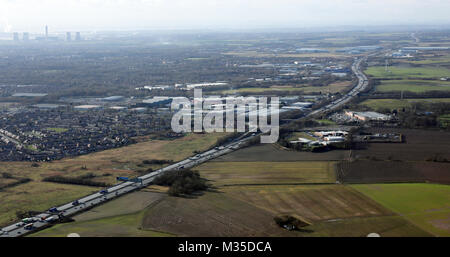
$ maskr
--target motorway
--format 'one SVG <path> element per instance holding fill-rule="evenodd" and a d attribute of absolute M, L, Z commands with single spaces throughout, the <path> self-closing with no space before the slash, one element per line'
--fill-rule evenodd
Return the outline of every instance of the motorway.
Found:
<path fill-rule="evenodd" d="M 131 192 L 144 188 L 151 184 L 155 177 L 167 171 L 190 168 L 218 157 L 234 151 L 244 146 L 246 142 L 260 135 L 260 133 L 245 133 L 244 135 L 226 144 L 193 156 L 171 165 L 139 177 L 132 180 L 121 183 L 63 205 L 52 208 L 47 211 L 30 218 L 26 221 L 28 224 L 22 221 L 8 226 L 1 229 L 0 237 L 18 237 L 52 225 L 62 217 L 69 217 L 110 200 Z M 357 85 L 349 92 L 341 98 L 333 101 L 327 105 L 311 112 L 304 116 L 307 117 L 330 111 L 335 109 L 345 104 L 368 86 L 368 82 L 367 78 L 360 69 L 361 63 L 367 59 L 367 57 L 356 59 L 352 65 L 352 71 L 358 79 Z"/>

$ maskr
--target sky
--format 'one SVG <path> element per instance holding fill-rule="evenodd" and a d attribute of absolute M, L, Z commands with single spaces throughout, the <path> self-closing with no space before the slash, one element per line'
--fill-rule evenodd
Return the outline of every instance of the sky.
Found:
<path fill-rule="evenodd" d="M 7 32 L 17 31 L 40 32 L 46 24 L 54 31 L 132 30 L 143 29 L 219 29 L 286 28 L 390 25 L 435 25 L 450 24 L 450 0 L 0 0 L 0 31 Z"/>

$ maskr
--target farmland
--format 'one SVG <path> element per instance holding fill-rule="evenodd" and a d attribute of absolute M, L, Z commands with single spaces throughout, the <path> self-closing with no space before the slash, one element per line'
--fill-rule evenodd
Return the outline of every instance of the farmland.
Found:
<path fill-rule="evenodd" d="M 339 164 L 338 173 L 338 180 L 347 183 L 372 183 L 395 182 L 424 182 L 429 181 L 437 183 L 450 183 L 450 163 L 435 160 L 450 158 L 450 151 L 448 147 L 449 141 L 449 132 L 406 129 L 371 129 L 370 132 L 377 133 L 385 133 L 389 131 L 396 133 L 401 133 L 405 139 L 405 143 L 397 144 L 398 143 L 369 144 L 367 148 L 353 151 L 351 161 L 346 161 Z"/>
<path fill-rule="evenodd" d="M 394 143 L 378 144 L 372 144 L 366 149 L 355 150 L 353 153 L 353 158 L 362 158 L 364 159 L 373 157 L 378 160 L 384 160 L 413 161 L 424 161 L 433 156 L 439 155 L 450 160 L 450 149 L 448 146 L 450 143 L 450 132 L 444 131 L 423 130 L 413 129 L 399 129 L 373 128 L 367 131 L 375 133 L 386 133 L 389 131 L 393 133 L 401 133 L 405 139 L 405 143 L 399 144 Z"/>
<path fill-rule="evenodd" d="M 450 124 L 450 114 L 446 115 L 443 115 L 439 117 L 439 121 L 443 126 L 444 127 L 448 128 Z"/>
<path fill-rule="evenodd" d="M 273 93 L 280 92 L 294 92 L 313 93 L 318 92 L 329 93 L 333 93 L 342 92 L 348 89 L 352 82 L 338 82 L 323 86 L 309 86 L 305 85 L 287 86 L 274 86 L 266 88 L 264 87 L 249 87 L 241 88 L 233 90 L 225 90 L 214 92 L 219 93 L 226 95 L 226 94 L 245 93 L 250 93 L 273 92 Z"/>
<path fill-rule="evenodd" d="M 165 197 L 165 194 L 140 191 L 119 198 L 113 201 L 108 202 L 78 215 L 74 216 L 74 222 L 56 225 L 50 228 L 32 235 L 33 236 L 65 236 L 70 233 L 77 233 L 81 236 L 167 236 L 171 236 L 170 234 L 149 230 L 142 230 L 141 221 L 144 216 L 146 208 L 151 205 L 156 203 Z M 122 207 L 127 206 L 127 208 Z"/>
<path fill-rule="evenodd" d="M 342 160 L 348 158 L 350 154 L 350 150 L 340 150 L 320 153 L 302 152 L 289 150 L 282 148 L 276 144 L 262 144 L 244 148 L 239 150 L 218 158 L 211 162 L 248 162 L 268 162 L 272 161 L 279 162 L 304 161 L 331 161 Z"/>
<path fill-rule="evenodd" d="M 342 218 L 372 216 L 388 215 L 393 213 L 391 213 L 374 202 L 369 200 L 359 193 L 348 187 L 340 185 L 309 185 L 287 186 L 279 185 L 281 186 L 238 186 L 222 188 L 221 190 L 227 194 L 243 201 L 264 209 L 276 215 L 282 213 L 295 214 L 313 222 Z"/>
<path fill-rule="evenodd" d="M 208 192 L 201 196 L 193 199 L 170 197 L 149 209 L 146 214 L 142 222 L 143 228 L 148 229 L 167 232 L 181 236 L 288 236 L 291 234 L 277 226 L 273 219 L 272 213 L 249 204 L 245 202 L 231 197 L 227 193 L 213 192 Z"/>
<path fill-rule="evenodd" d="M 450 236 L 450 186 L 446 185 L 426 184 L 376 184 L 374 185 L 354 185 L 353 187 L 393 211 L 404 217 L 422 229 L 436 236 Z"/>
<path fill-rule="evenodd" d="M 29 210 L 42 211 L 55 205 L 62 204 L 81 196 L 97 191 L 99 187 L 80 186 L 42 182 L 44 178 L 57 175 L 67 177 L 89 176 L 91 181 L 114 184 L 116 176 L 122 176 L 131 177 L 139 175 L 138 170 L 162 167 L 158 165 L 142 165 L 143 160 L 159 159 L 164 160 L 180 160 L 192 155 L 195 150 L 205 150 L 215 143 L 223 134 L 218 134 L 189 134 L 184 137 L 172 140 L 147 140 L 128 146 L 71 158 L 50 162 L 40 163 L 38 167 L 31 167 L 31 163 L 23 162 L 9 162 L 5 165 L 0 165 L 0 173 L 7 173 L 17 177 L 32 179 L 32 182 L 8 188 L 0 192 L 0 224 L 5 224 L 14 220 L 16 211 L 24 211 Z"/>
<path fill-rule="evenodd" d="M 450 76 L 450 70 L 445 68 L 427 67 L 389 67 L 389 71 L 386 71 L 384 66 L 374 66 L 368 68 L 365 72 L 366 74 L 375 78 L 437 78 L 446 77 Z"/>
<path fill-rule="evenodd" d="M 415 80 L 383 80 L 380 85 L 376 86 L 376 91 L 382 92 L 401 91 L 408 91 L 417 93 L 421 93 L 429 91 L 450 91 L 450 82 L 437 81 Z"/>
<path fill-rule="evenodd" d="M 276 184 L 331 183 L 335 182 L 335 162 L 225 162 L 209 162 L 196 168 L 200 173 L 200 175 L 212 181 L 216 185 L 256 184 Z"/>
<path fill-rule="evenodd" d="M 450 103 L 450 98 L 430 98 L 426 99 L 370 99 L 366 100 L 359 104 L 369 107 L 374 110 L 386 109 L 387 108 L 391 110 L 398 109 L 406 108 L 410 108 L 412 107 L 414 103 L 428 104 L 439 103 Z"/>
<path fill-rule="evenodd" d="M 94 220 L 63 224 L 59 224 L 47 229 L 30 235 L 36 237 L 64 237 L 71 233 L 76 233 L 84 237 L 119 237 L 123 236 L 146 237 L 158 237 L 165 236 L 163 237 L 171 236 L 171 234 L 141 228 L 140 223 L 145 212 L 139 212 L 134 214 L 128 214 Z"/>

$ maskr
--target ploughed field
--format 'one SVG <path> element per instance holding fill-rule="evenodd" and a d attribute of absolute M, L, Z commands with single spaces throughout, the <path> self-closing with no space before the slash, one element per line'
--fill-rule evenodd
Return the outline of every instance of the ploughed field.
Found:
<path fill-rule="evenodd" d="M 425 161 L 428 156 L 439 153 L 446 158 L 449 154 L 447 132 L 389 129 L 388 132 L 405 134 L 406 144 L 369 144 L 366 149 L 347 151 L 333 151 L 325 153 L 312 153 L 289 151 L 274 145 L 257 145 L 242 149 L 194 168 L 212 185 L 209 191 L 189 197 L 177 197 L 167 196 L 165 187 L 150 187 L 151 192 L 136 193 L 114 200 L 75 217 L 75 222 L 54 226 L 35 235 L 61 236 L 69 232 L 78 233 L 82 236 L 106 236 L 110 235 L 133 236 L 343 236 L 366 236 L 370 233 L 377 233 L 383 236 L 443 236 L 449 233 L 449 186 L 423 183 L 407 184 L 403 182 L 422 182 L 429 181 L 444 183 L 448 177 L 448 162 Z M 273 219 L 280 215 L 292 215 L 312 224 L 297 231 L 288 231 L 278 226 Z M 383 182 L 402 182 L 398 184 L 374 184 Z M 372 132 L 386 133 L 387 130 L 373 130 Z M 306 160 L 313 155 L 314 161 Z"/>

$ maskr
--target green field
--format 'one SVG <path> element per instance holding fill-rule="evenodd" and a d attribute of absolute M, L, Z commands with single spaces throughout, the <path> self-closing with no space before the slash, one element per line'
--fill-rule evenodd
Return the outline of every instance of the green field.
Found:
<path fill-rule="evenodd" d="M 347 89 L 351 84 L 348 80 L 343 82 L 338 82 L 330 84 L 326 86 L 316 86 L 318 87 L 304 85 L 292 86 L 273 86 L 268 88 L 258 87 L 251 87 L 241 88 L 233 90 L 227 90 L 215 91 L 215 93 L 227 94 L 244 93 L 242 92 L 250 93 L 273 92 L 294 92 L 292 93 L 299 92 L 309 93 L 318 92 L 325 92 L 334 93 L 341 92 Z"/>
<path fill-rule="evenodd" d="M 450 77 L 450 70 L 445 68 L 439 68 L 431 67 L 427 68 L 409 67 L 389 67 L 389 71 L 387 73 L 384 66 L 374 66 L 369 68 L 364 72 L 368 75 L 372 76 L 376 78 L 433 78 Z"/>
<path fill-rule="evenodd" d="M 317 119 L 313 120 L 315 121 L 322 124 L 323 125 L 336 125 L 336 122 L 333 121 L 328 119 Z"/>
<path fill-rule="evenodd" d="M 212 181 L 216 185 L 256 184 L 281 184 L 324 183 L 335 183 L 336 179 L 335 174 L 335 162 L 208 162 L 196 168 L 202 176 Z"/>
<path fill-rule="evenodd" d="M 173 236 L 170 234 L 151 230 L 143 229 L 141 225 L 142 219 L 145 213 L 144 210 L 133 214 L 129 214 L 87 221 L 59 224 L 31 235 L 33 237 L 64 237 L 71 233 L 76 233 L 83 237 L 119 237 L 123 236 L 146 237 L 162 237 Z"/>
<path fill-rule="evenodd" d="M 72 200 L 97 191 L 97 188 L 93 187 L 72 185 L 43 182 L 35 182 L 31 182 L 6 189 L 0 192 L 0 224 L 5 225 L 14 221 L 17 220 L 16 212 L 33 211 L 42 211 L 52 207 L 72 201 Z"/>
<path fill-rule="evenodd" d="M 314 141 L 317 141 L 317 138 L 313 137 L 309 135 L 305 132 L 292 132 L 287 138 L 288 141 L 294 141 L 300 139 L 298 138 L 303 138 Z"/>
<path fill-rule="evenodd" d="M 450 126 L 450 114 L 445 114 L 447 115 L 443 115 L 438 118 L 439 122 L 440 123 L 442 127 L 447 128 Z"/>
<path fill-rule="evenodd" d="M 422 93 L 428 91 L 450 91 L 450 82 L 446 81 L 439 81 L 417 80 L 383 80 L 380 85 L 376 85 L 376 91 L 383 92 L 402 91 L 406 91 L 418 93 Z"/>
<path fill-rule="evenodd" d="M 391 110 L 405 108 L 411 108 L 413 103 L 421 103 L 425 104 L 440 103 L 450 103 L 450 98 L 429 98 L 427 99 L 370 99 L 366 100 L 361 103 L 360 104 L 368 107 L 374 110 L 381 110 L 386 109 L 386 108 Z"/>
<path fill-rule="evenodd" d="M 408 63 L 425 65 L 430 64 L 441 64 L 450 63 L 450 57 L 446 56 L 440 56 L 442 57 L 434 58 L 419 60 L 413 60 L 415 61 L 409 60 L 405 60 L 401 62 L 403 62 Z"/>
<path fill-rule="evenodd" d="M 58 133 L 63 133 L 69 130 L 66 128 L 46 128 L 46 130 L 52 131 Z"/>
<path fill-rule="evenodd" d="M 151 168 L 155 169 L 161 167 L 157 165 L 142 165 L 142 161 L 155 159 L 162 160 L 180 160 L 192 155 L 194 151 L 204 151 L 216 143 L 226 133 L 211 133 L 207 134 L 189 134 L 183 137 L 172 140 L 158 140 L 140 139 L 141 142 L 127 146 L 103 151 L 81 156 L 48 162 L 40 163 L 38 167 L 31 167 L 31 162 L 14 162 L 0 163 L 0 173 L 7 173 L 15 177 L 30 178 L 32 182 L 8 188 L 0 192 L 0 224 L 7 224 L 17 220 L 16 211 L 43 211 L 53 206 L 66 203 L 72 200 L 99 190 L 98 187 L 81 186 L 43 182 L 43 178 L 57 175 L 67 177 L 77 177 L 89 174 L 94 175 L 93 181 L 114 184 L 117 176 L 134 177 L 140 174 L 135 171 Z"/>
<path fill-rule="evenodd" d="M 426 184 L 408 184 L 381 184 L 353 185 L 352 187 L 380 203 L 391 210 L 404 217 L 422 229 L 436 236 L 450 236 L 450 185 Z"/>
<path fill-rule="evenodd" d="M 307 227 L 307 232 L 303 234 L 309 237 L 365 237 L 371 233 L 377 233 L 382 237 L 430 237 L 432 235 L 414 225 L 407 220 L 399 216 L 383 216 L 379 217 L 360 217 L 345 219 L 337 219 L 331 222 L 327 221 L 317 223 Z"/>

